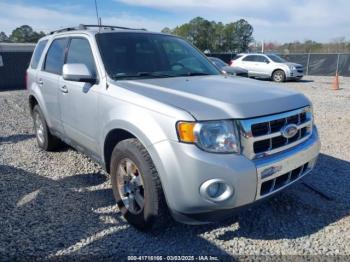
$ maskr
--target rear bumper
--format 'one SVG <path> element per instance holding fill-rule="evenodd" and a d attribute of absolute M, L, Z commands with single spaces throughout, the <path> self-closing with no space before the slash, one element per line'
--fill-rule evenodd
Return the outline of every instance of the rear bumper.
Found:
<path fill-rule="evenodd" d="M 162 184 L 169 208 L 176 220 L 183 223 L 192 224 L 197 224 L 208 223 L 220 220 L 233 214 L 282 190 L 297 181 L 310 172 L 313 168 L 320 149 L 320 144 L 316 127 L 308 140 L 290 149 L 265 158 L 252 161 L 241 155 L 223 155 L 206 153 L 192 145 L 183 144 L 175 142 L 164 141 L 155 145 L 149 150 L 154 161 L 161 179 Z M 232 196 L 222 201 L 211 201 L 202 196 L 199 189 L 203 183 L 212 179 L 219 179 L 232 187 L 234 192 Z M 261 188 L 264 182 L 271 180 L 275 180 L 306 164 L 309 162 L 307 170 L 294 179 L 285 180 L 283 184 L 279 183 L 279 187 L 274 188 L 263 196 L 261 193 Z"/>

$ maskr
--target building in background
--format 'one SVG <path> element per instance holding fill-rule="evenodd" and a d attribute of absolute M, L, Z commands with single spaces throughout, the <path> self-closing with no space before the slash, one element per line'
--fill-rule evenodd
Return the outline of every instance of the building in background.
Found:
<path fill-rule="evenodd" d="M 20 43 L 0 43 L 0 91 L 2 90 L 25 89 L 25 72 L 27 68 L 36 44 Z"/>

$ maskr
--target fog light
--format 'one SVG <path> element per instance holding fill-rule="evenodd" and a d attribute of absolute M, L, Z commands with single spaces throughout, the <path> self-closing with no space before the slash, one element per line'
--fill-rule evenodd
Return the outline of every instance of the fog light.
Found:
<path fill-rule="evenodd" d="M 217 182 L 213 182 L 215 183 L 210 184 L 208 188 L 207 189 L 207 193 L 209 197 L 213 198 L 217 197 L 220 193 L 220 189 L 222 188 L 221 183 Z"/>
<path fill-rule="evenodd" d="M 209 200 L 214 202 L 218 202 L 226 200 L 232 196 L 234 192 L 233 187 L 228 184 L 224 181 L 220 179 L 212 179 L 203 183 L 200 188 L 200 192 L 202 196 Z"/>

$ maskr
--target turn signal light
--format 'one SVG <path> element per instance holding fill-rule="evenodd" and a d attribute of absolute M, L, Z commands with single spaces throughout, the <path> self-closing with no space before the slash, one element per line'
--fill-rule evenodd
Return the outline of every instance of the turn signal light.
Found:
<path fill-rule="evenodd" d="M 181 142 L 189 143 L 193 143 L 196 142 L 196 138 L 194 132 L 194 128 L 196 123 L 192 122 L 178 122 L 177 126 L 177 130 L 179 138 Z"/>

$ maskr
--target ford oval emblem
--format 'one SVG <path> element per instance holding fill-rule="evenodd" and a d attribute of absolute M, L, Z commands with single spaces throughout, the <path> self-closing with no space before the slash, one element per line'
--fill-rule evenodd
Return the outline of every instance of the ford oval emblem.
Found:
<path fill-rule="evenodd" d="M 287 138 L 288 139 L 293 137 L 298 133 L 298 129 L 297 125 L 293 124 L 289 124 L 285 126 L 284 126 L 281 131 L 283 137 Z"/>

